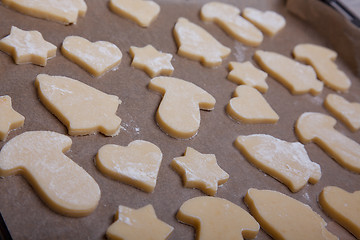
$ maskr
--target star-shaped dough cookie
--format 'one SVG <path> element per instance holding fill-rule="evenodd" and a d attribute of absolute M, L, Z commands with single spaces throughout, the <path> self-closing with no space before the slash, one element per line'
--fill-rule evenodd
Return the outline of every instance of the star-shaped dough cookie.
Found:
<path fill-rule="evenodd" d="M 218 186 L 224 183 L 228 180 L 229 176 L 227 173 L 218 166 L 215 155 L 213 154 L 202 154 L 191 147 L 187 147 L 185 154 L 183 157 L 174 158 L 171 165 L 177 172 L 183 176 L 184 186 L 190 188 L 197 188 L 201 190 L 205 193 L 212 196 L 216 194 Z"/>
<path fill-rule="evenodd" d="M 48 59 L 56 56 L 56 51 L 57 47 L 49 42 L 44 40 L 41 33 L 37 31 L 25 31 L 13 26 L 12 26 L 10 34 L 6 37 L 0 40 L 0 50 L 12 56 L 16 64 L 31 63 L 42 66 L 46 65 Z"/>
<path fill-rule="evenodd" d="M 131 66 L 144 70 L 150 77 L 154 77 L 160 75 L 171 75 L 174 69 L 171 63 L 172 54 L 164 53 L 158 51 L 151 45 L 147 45 L 146 47 L 140 48 L 132 46 L 129 51 L 133 59 Z"/>
<path fill-rule="evenodd" d="M 20 114 L 15 111 L 12 107 L 11 99 L 9 96 L 5 95 L 6 96 L 0 96 L 0 140 L 5 140 L 7 136 L 9 131 L 20 127 L 23 126 L 25 118 Z"/>
<path fill-rule="evenodd" d="M 138 209 L 133 209 L 120 205 L 117 212 L 115 216 L 115 221 L 107 230 L 106 235 L 108 239 L 125 239 L 123 240 L 136 239 L 149 240 L 154 239 L 163 240 L 167 239 L 173 230 L 173 227 L 158 219 L 155 213 L 154 207 L 150 204 L 146 206 Z"/>

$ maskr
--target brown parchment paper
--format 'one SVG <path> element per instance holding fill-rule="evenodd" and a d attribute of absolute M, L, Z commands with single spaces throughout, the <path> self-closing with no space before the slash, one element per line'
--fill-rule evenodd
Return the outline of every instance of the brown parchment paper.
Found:
<path fill-rule="evenodd" d="M 119 204 L 136 209 L 152 203 L 159 219 L 173 226 L 174 230 L 169 239 L 195 239 L 195 231 L 192 227 L 178 222 L 175 216 L 182 203 L 191 198 L 204 195 L 200 190 L 183 187 L 181 178 L 169 165 L 173 158 L 183 155 L 187 145 L 201 152 L 215 154 L 219 165 L 230 175 L 229 181 L 219 188 L 216 196 L 226 199 L 248 210 L 242 199 L 249 188 L 268 189 L 279 191 L 309 205 L 328 222 L 328 229 L 343 239 L 353 239 L 352 235 L 324 214 L 317 203 L 317 198 L 324 186 L 333 185 L 352 192 L 360 189 L 360 176 L 345 169 L 338 164 L 315 144 L 307 144 L 306 148 L 311 159 L 321 165 L 322 177 L 316 185 L 307 185 L 297 193 L 291 193 L 286 186 L 252 166 L 233 145 L 237 136 L 260 133 L 267 134 L 288 141 L 297 141 L 294 131 L 294 123 L 303 112 L 311 111 L 329 114 L 322 105 L 327 94 L 335 92 L 326 87 L 320 95 L 315 97 L 309 94 L 294 96 L 284 87 L 272 78 L 268 76 L 269 91 L 263 95 L 281 118 L 277 124 L 249 124 L 237 123 L 227 116 L 225 109 L 237 85 L 226 79 L 228 61 L 251 61 L 257 66 L 252 57 L 256 49 L 274 51 L 290 57 L 292 49 L 299 43 L 313 43 L 332 48 L 335 42 L 342 41 L 343 36 L 335 35 L 330 38 L 319 33 L 319 29 L 315 28 L 286 10 L 286 2 L 279 0 L 249 0 L 245 1 L 229 0 L 225 1 L 240 8 L 253 7 L 263 10 L 275 10 L 287 19 L 286 28 L 272 38 L 265 36 L 262 44 L 256 48 L 245 46 L 227 35 L 215 24 L 201 22 L 198 11 L 207 0 L 157 0 L 161 7 L 160 15 L 149 28 L 142 28 L 134 23 L 111 12 L 108 8 L 108 1 L 87 0 L 88 10 L 85 17 L 79 18 L 77 24 L 68 26 L 24 15 L 0 5 L 0 38 L 9 35 L 11 25 L 26 30 L 39 30 L 45 39 L 60 48 L 65 37 L 71 35 L 82 36 L 91 41 L 105 40 L 116 44 L 124 54 L 119 69 L 107 73 L 99 78 L 94 78 L 81 68 L 64 57 L 58 49 L 56 57 L 49 60 L 45 68 L 30 64 L 16 65 L 8 55 L 0 51 L 0 95 L 11 95 L 14 109 L 26 117 L 24 128 L 10 132 L 6 141 L 0 142 L 0 148 L 9 140 L 25 131 L 46 130 L 67 134 L 67 130 L 62 123 L 47 110 L 38 99 L 34 84 L 35 77 L 41 73 L 71 77 L 109 94 L 117 95 L 123 101 L 116 112 L 122 119 L 122 130 L 117 137 L 106 137 L 101 134 L 73 137 L 72 149 L 65 154 L 86 170 L 99 184 L 102 194 L 98 207 L 91 215 L 81 218 L 69 218 L 55 213 L 44 204 L 24 178 L 20 176 L 12 176 L 0 179 L 0 210 L 14 239 L 103 239 L 107 228 L 113 221 L 113 217 Z M 217 102 L 213 111 L 201 111 L 201 126 L 197 136 L 189 140 L 178 140 L 170 137 L 160 130 L 155 121 L 155 114 L 162 97 L 147 88 L 150 79 L 143 71 L 130 67 L 131 58 L 128 52 L 131 46 L 142 47 L 150 43 L 159 50 L 173 54 L 172 63 L 175 69 L 173 76 L 192 82 L 206 90 L 215 97 Z M 100 147 L 110 143 L 125 146 L 137 139 L 151 141 L 161 149 L 163 158 L 155 191 L 149 194 L 106 177 L 97 170 L 93 160 Z M 231 48 L 232 52 L 219 67 L 212 68 L 203 67 L 200 63 L 178 56 L 172 31 L 178 17 L 184 17 L 204 28 L 223 44 Z M 359 70 L 358 63 L 355 67 L 346 64 L 356 58 L 354 49 L 344 47 L 347 54 L 340 53 L 336 62 L 352 81 L 350 92 L 340 94 L 350 101 L 360 102 L 360 80 L 354 73 Z M 335 129 L 360 143 L 360 134 L 351 132 L 339 121 Z M 261 229 L 256 239 L 271 239 Z M 323 24 L 330 32 L 334 24 Z M 309 5 L 317 6 L 316 1 L 305 1 Z"/>

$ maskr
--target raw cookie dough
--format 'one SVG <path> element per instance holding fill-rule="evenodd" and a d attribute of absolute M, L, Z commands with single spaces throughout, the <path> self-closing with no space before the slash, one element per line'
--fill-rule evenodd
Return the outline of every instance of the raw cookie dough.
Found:
<path fill-rule="evenodd" d="M 221 169 L 217 163 L 216 156 L 213 154 L 202 154 L 191 147 L 187 147 L 185 153 L 183 157 L 178 157 L 173 159 L 171 165 L 183 178 L 184 186 L 190 188 L 197 188 L 201 190 L 205 193 L 212 196 L 216 194 L 219 185 L 224 184 L 228 180 L 229 176 L 225 171 Z"/>
<path fill-rule="evenodd" d="M 53 210 L 58 213 L 68 216 L 75 217 L 86 216 L 93 212 L 97 206 L 100 199 L 100 190 L 98 185 L 92 177 L 82 168 L 64 154 L 71 147 L 72 141 L 70 137 L 55 132 L 45 131 L 33 131 L 23 133 L 10 140 L 2 149 L 0 153 L 0 176 L 2 177 L 17 174 L 23 175 L 29 182 L 37 192 L 41 199 Z"/>
<path fill-rule="evenodd" d="M 338 54 L 334 51 L 324 47 L 312 44 L 299 44 L 294 48 L 293 52 L 295 59 L 299 60 L 311 65 L 315 70 L 319 79 L 323 81 L 325 85 L 337 91 L 345 92 L 349 89 L 351 85 L 351 81 L 345 74 L 345 73 L 338 69 L 337 65 L 334 62 Z"/>
<path fill-rule="evenodd" d="M 117 46 L 112 43 L 105 41 L 98 41 L 93 43 L 84 38 L 76 36 L 69 36 L 64 39 L 61 50 L 63 55 L 69 59 L 83 68 L 91 74 L 96 77 L 100 76 L 106 72 L 117 67 L 120 63 L 122 58 L 122 54 L 120 50 Z"/>
<path fill-rule="evenodd" d="M 130 65 L 143 70 L 152 78 L 159 75 L 171 75 L 174 69 L 171 63 L 172 54 L 167 53 L 163 53 L 157 50 L 151 45 L 147 45 L 146 47 L 140 48 L 132 46 L 130 48 L 130 53 L 133 58 L 132 64 Z"/>
<path fill-rule="evenodd" d="M 242 63 L 238 62 L 230 62 L 229 65 L 229 69 L 230 71 L 227 77 L 230 80 L 240 85 L 241 84 L 256 88 L 259 91 L 263 93 L 267 92 L 268 88 L 266 81 L 265 81 L 268 75 L 267 73 L 255 67 L 254 66 L 251 62 L 247 61 Z"/>
<path fill-rule="evenodd" d="M 327 223 L 315 212 L 307 205 L 299 201 L 279 192 L 268 190 L 258 190 L 250 187 L 244 199 L 245 202 L 249 208 L 251 213 L 260 224 L 262 229 L 275 239 L 310 240 L 319 240 L 323 239 L 325 240 L 338 239 L 336 236 L 329 232 L 326 228 Z"/>
<path fill-rule="evenodd" d="M 116 213 L 115 218 L 115 222 L 107 228 L 106 235 L 107 239 L 114 240 L 124 239 L 125 240 L 134 240 L 138 239 L 145 240 L 164 240 L 168 238 L 172 232 L 174 228 L 162 221 L 157 218 L 155 211 L 152 205 L 150 204 L 138 209 L 134 209 L 123 206 L 120 205 Z"/>
<path fill-rule="evenodd" d="M 360 173 L 360 145 L 356 142 L 334 129 L 336 123 L 335 119 L 327 115 L 321 113 L 307 112 L 301 115 L 298 119 L 295 126 L 295 130 L 296 134 L 299 139 L 303 144 L 308 143 L 313 141 L 317 144 L 335 160 L 341 165 L 346 168 L 350 170 L 355 172 Z"/>
<path fill-rule="evenodd" d="M 255 89 L 251 87 L 245 85 L 241 85 L 236 88 L 234 94 L 234 98 L 231 99 L 226 108 L 227 113 L 235 120 L 247 123 L 276 123 L 279 119 L 279 117 L 275 111 L 271 107 L 262 95 Z"/>
<path fill-rule="evenodd" d="M 141 140 L 137 140 L 132 142 L 126 147 L 110 144 L 101 147 L 96 157 L 96 166 L 102 173 L 112 178 L 136 187 L 147 192 L 153 192 L 155 187 L 158 173 L 162 159 L 162 152 L 158 147 L 150 142 Z"/>
<path fill-rule="evenodd" d="M 332 186 L 328 186 L 324 188 L 319 196 L 319 203 L 323 211 L 354 235 L 358 239 L 360 239 L 360 191 L 356 191 L 352 193 L 350 193 L 338 187 Z"/>
<path fill-rule="evenodd" d="M 351 103 L 344 98 L 339 95 L 335 94 L 328 94 L 324 102 L 324 105 L 327 110 L 333 114 L 337 118 L 343 122 L 350 130 L 354 132 L 360 129 L 360 103 L 356 102 Z"/>
<path fill-rule="evenodd" d="M 11 97 L 7 95 L 3 96 L 0 96 L 0 141 L 5 140 L 7 137 L 10 130 L 16 129 L 22 127 L 24 123 L 25 117 L 20 114 L 17 112 L 12 108 L 12 104 Z"/>
<path fill-rule="evenodd" d="M 243 10 L 242 15 L 243 17 L 252 23 L 262 31 L 268 35 L 273 36 L 276 34 L 285 27 L 286 23 L 286 21 L 284 17 L 277 13 L 273 11 L 267 11 L 263 12 L 257 9 L 249 7 L 248 7 Z"/>
<path fill-rule="evenodd" d="M 217 66 L 222 63 L 222 59 L 228 56 L 231 52 L 230 48 L 225 47 L 219 42 L 211 35 L 207 31 L 184 18 L 179 18 L 174 28 L 174 34 L 175 40 L 178 46 L 178 53 L 179 55 L 193 60 L 200 61 L 204 66 L 209 67 Z"/>
<path fill-rule="evenodd" d="M 321 93 L 323 89 L 323 83 L 316 78 L 316 74 L 313 68 L 302 64 L 280 54 L 274 52 L 270 52 L 259 50 L 255 52 L 254 58 L 260 66 L 276 80 L 282 84 L 293 94 L 304 94 L 309 92 L 313 95 L 317 95 Z"/>
<path fill-rule="evenodd" d="M 44 40 L 41 33 L 37 31 L 25 31 L 18 28 L 12 25 L 10 35 L 0 40 L 0 50 L 12 56 L 16 64 L 31 63 L 42 66 L 45 66 L 47 63 L 47 59 L 51 58 L 56 56 L 56 52 L 57 48 L 56 46 Z"/>
<path fill-rule="evenodd" d="M 263 171 L 286 185 L 292 192 L 296 192 L 305 186 L 308 181 L 314 185 L 321 178 L 321 172 L 320 165 L 311 161 L 304 147 L 301 143 L 295 142 L 293 143 L 284 141 L 268 135 L 262 134 L 253 134 L 255 135 L 244 136 L 240 136 L 235 140 L 235 145 L 250 162 Z"/>
<path fill-rule="evenodd" d="M 144 27 L 149 27 L 152 22 L 156 19 L 160 12 L 160 6 L 156 3 L 152 1 L 142 0 L 110 0 L 109 5 L 110 9 L 117 14 L 124 17 L 136 22 L 139 26 Z"/>
<path fill-rule="evenodd" d="M 44 74 L 39 74 L 36 79 L 35 84 L 38 91 L 38 95 L 41 101 L 49 111 L 53 113 L 68 129 L 69 135 L 85 135 L 100 132 L 107 136 L 114 136 L 119 133 L 121 120 L 116 114 L 118 106 L 121 102 L 117 96 L 106 94 L 79 81 L 67 77 L 59 76 L 52 76 Z"/>
<path fill-rule="evenodd" d="M 259 29 L 238 14 L 240 14 L 239 8 L 229 4 L 218 2 L 210 2 L 203 5 L 201 9 L 200 16 L 203 21 L 209 21 L 214 22 L 220 26 L 224 31 L 237 40 L 247 45 L 252 46 L 256 46 L 260 45 L 263 40 L 263 35 Z"/>
<path fill-rule="evenodd" d="M 176 216 L 178 220 L 184 223 L 195 227 L 197 236 L 196 237 L 197 240 L 242 240 L 243 238 L 248 239 L 254 239 L 258 233 L 260 226 L 252 216 L 246 211 L 237 205 L 225 199 L 206 196 L 201 197 L 195 197 L 183 203 Z"/>
<path fill-rule="evenodd" d="M 14 9 L 19 12 L 35 17 L 54 21 L 66 24 L 76 23 L 78 16 L 84 16 L 87 10 L 87 6 L 84 0 L 58 0 L 54 1 L 44 0 L 1 0 L 4 5 Z"/>
<path fill-rule="evenodd" d="M 158 77 L 151 79 L 148 88 L 161 93 L 163 97 L 156 114 L 156 120 L 159 126 L 164 132 L 173 137 L 176 138 L 188 139 L 196 135 L 200 125 L 200 109 L 207 110 L 213 110 L 216 101 L 214 97 L 201 88 L 190 82 L 180 79 L 169 77 Z"/>

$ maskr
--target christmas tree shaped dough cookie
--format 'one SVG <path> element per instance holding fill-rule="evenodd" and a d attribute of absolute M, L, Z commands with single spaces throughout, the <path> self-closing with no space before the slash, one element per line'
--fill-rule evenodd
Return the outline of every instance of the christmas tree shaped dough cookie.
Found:
<path fill-rule="evenodd" d="M 296 134 L 302 143 L 314 142 L 318 145 L 341 165 L 346 168 L 350 170 L 355 172 L 360 173 L 360 145 L 356 142 L 334 129 L 336 123 L 335 119 L 327 115 L 321 113 L 307 112 L 301 115 L 298 119 L 295 126 L 295 130 Z"/>
<path fill-rule="evenodd" d="M 273 137 L 269 135 L 261 134 L 253 134 L 255 135 L 244 136 L 240 136 L 235 140 L 235 145 L 249 161 L 264 172 L 270 175 L 286 185 L 292 192 L 296 192 L 303 188 L 308 181 L 314 184 L 321 178 L 321 170 L 319 165 L 311 161 L 303 145 L 297 142 L 293 143 L 287 142 Z"/>
<path fill-rule="evenodd" d="M 264 32 L 265 33 L 271 36 L 277 34 L 280 30 L 284 28 L 286 24 L 286 21 L 284 17 L 277 13 L 273 11 L 267 11 L 263 12 L 257 9 L 249 7 L 248 7 L 243 10 L 242 15 L 242 16 Z"/>
<path fill-rule="evenodd" d="M 299 44 L 294 48 L 293 53 L 296 59 L 304 62 L 313 66 L 316 72 L 319 79 L 323 81 L 325 85 L 337 91 L 345 92 L 349 89 L 351 85 L 351 81 L 345 74 L 345 73 L 338 69 L 337 65 L 334 62 L 338 54 L 334 51 L 324 47 L 312 44 Z"/>
<path fill-rule="evenodd" d="M 328 94 L 324 102 L 324 105 L 327 110 L 333 114 L 337 118 L 343 122 L 350 130 L 354 132 L 360 129 L 360 103 L 356 102 L 351 103 L 344 98 L 336 94 Z"/>
<path fill-rule="evenodd" d="M 23 126 L 25 118 L 25 117 L 20 114 L 13 109 L 12 106 L 11 97 L 6 95 L 4 96 L 0 96 L 0 141 L 4 140 L 7 138 L 9 131 Z"/>
<path fill-rule="evenodd" d="M 160 12 L 160 6 L 156 3 L 152 1 L 144 0 L 110 0 L 109 5 L 110 9 L 117 14 L 121 16 L 129 19 L 135 22 L 142 27 L 149 27 L 152 22 L 156 19 Z"/>
<path fill-rule="evenodd" d="M 360 239 L 360 191 L 350 193 L 338 187 L 332 186 L 328 186 L 324 188 L 319 196 L 319 202 L 323 211 L 354 235 L 358 239 Z"/>
<path fill-rule="evenodd" d="M 311 240 L 334 240 L 338 238 L 326 229 L 327 223 L 315 212 L 307 205 L 299 201 L 279 192 L 268 190 L 261 190 L 250 188 L 247 193 L 244 199 L 252 214 L 259 223 L 262 229 L 275 239 L 283 239 L 302 240 L 306 239 Z"/>
<path fill-rule="evenodd" d="M 74 217 L 86 216 L 93 212 L 97 206 L 100 198 L 100 190 L 98 185 L 92 177 L 82 168 L 62 153 L 70 149 L 72 142 L 68 136 L 48 131 L 35 131 L 31 132 L 26 132 L 10 140 L 2 149 L 0 153 L 0 176 L 7 176 L 17 174 L 23 175 L 33 187 L 43 201 L 53 210 L 61 214 Z"/>
<path fill-rule="evenodd" d="M 155 212 L 153 206 L 149 204 L 144 207 L 138 209 L 134 209 L 123 206 L 120 205 L 116 213 L 115 218 L 115 222 L 107 228 L 106 234 L 107 238 L 111 240 L 116 240 L 121 239 L 128 240 L 132 239 L 153 240 L 165 240 L 169 237 L 173 230 L 173 227 L 158 219 Z"/>
<path fill-rule="evenodd" d="M 229 115 L 235 120 L 247 123 L 276 123 L 279 119 L 279 117 L 275 111 L 271 107 L 262 95 L 255 89 L 251 87 L 245 85 L 241 85 L 236 88 L 234 94 L 234 98 L 232 98 L 227 106 L 226 110 Z"/>
<path fill-rule="evenodd" d="M 219 185 L 223 184 L 228 180 L 229 176 L 226 172 L 219 167 L 216 160 L 216 156 L 213 154 L 202 154 L 191 147 L 187 147 L 184 157 L 178 157 L 173 159 L 171 165 L 183 178 L 184 182 L 184 186 L 190 188 L 197 188 L 201 190 L 205 193 L 212 196 L 216 194 Z"/>
<path fill-rule="evenodd" d="M 201 88 L 190 82 L 175 78 L 169 77 L 156 77 L 151 80 L 148 87 L 151 89 L 161 93 L 163 97 L 156 114 L 156 120 L 160 128 L 169 135 L 175 138 L 180 138 L 187 139 L 195 136 L 200 126 L 200 109 L 207 110 L 213 110 L 216 100 L 211 95 Z"/>
<path fill-rule="evenodd" d="M 35 17 L 50 20 L 66 24 L 76 23 L 78 16 L 84 16 L 87 10 L 87 6 L 84 0 L 60 0 L 55 1 L 43 0 L 3 0 L 2 2 L 4 5 L 16 10 L 16 11 Z"/>
<path fill-rule="evenodd" d="M 148 45 L 142 48 L 134 47 L 130 47 L 130 53 L 133 58 L 132 64 L 130 65 L 143 70 L 151 77 L 154 77 L 160 75 L 171 75 L 174 69 L 171 63 L 172 54 L 164 53 L 157 51 L 152 45 Z"/>
<path fill-rule="evenodd" d="M 40 99 L 47 109 L 55 115 L 68 129 L 69 135 L 85 135 L 100 132 L 107 136 L 114 136 L 119 133 L 121 120 L 116 114 L 118 106 L 121 102 L 117 96 L 106 94 L 79 81 L 70 78 L 59 76 L 51 76 L 44 74 L 39 74 L 36 79 L 35 84 Z"/>
<path fill-rule="evenodd" d="M 115 45 L 109 42 L 105 41 L 98 41 L 93 43 L 84 38 L 76 36 L 69 36 L 64 39 L 61 50 L 64 56 L 80 66 L 94 76 L 100 76 L 106 72 L 114 68 L 120 64 L 122 58 L 122 54 L 119 48 Z"/>
<path fill-rule="evenodd" d="M 162 152 L 157 146 L 149 142 L 141 140 L 137 140 L 132 142 L 126 147 L 110 144 L 101 147 L 96 157 L 96 166 L 102 173 L 112 178 L 136 187 L 147 192 L 153 192 L 155 187 L 158 173 L 162 159 Z"/>
<path fill-rule="evenodd" d="M 259 69 L 256 68 L 251 62 L 247 61 L 243 63 L 237 62 L 230 62 L 229 65 L 229 69 L 230 71 L 227 77 L 230 80 L 238 84 L 243 84 L 254 88 L 263 93 L 264 93 L 268 90 L 268 86 L 265 80 L 267 78 L 268 74 Z"/>
<path fill-rule="evenodd" d="M 313 95 L 317 95 L 320 94 L 323 88 L 323 83 L 316 78 L 316 74 L 312 67 L 304 65 L 280 54 L 274 52 L 270 52 L 259 50 L 255 52 L 254 58 L 261 67 L 271 76 L 282 84 L 293 94 L 304 94 L 309 92 Z"/>
<path fill-rule="evenodd" d="M 252 46 L 256 46 L 260 45 L 263 40 L 263 34 L 251 23 L 239 15 L 241 11 L 236 7 L 229 4 L 218 2 L 211 2 L 204 5 L 201 9 L 200 16 L 203 21 L 211 21 L 217 24 L 226 32 L 231 36 L 237 40 L 247 45 Z"/>
<path fill-rule="evenodd" d="M 204 66 L 211 67 L 220 65 L 222 63 L 222 59 L 226 57 L 230 54 L 231 50 L 223 45 L 219 42 L 211 35 L 207 31 L 184 18 L 179 18 L 174 28 L 174 35 L 176 42 L 178 46 L 178 54 L 185 57 L 193 60 L 200 61 Z"/>
<path fill-rule="evenodd" d="M 245 210 L 231 202 L 225 199 L 206 196 L 193 198 L 182 204 L 176 216 L 178 220 L 184 223 L 195 227 L 197 234 L 196 239 L 201 240 L 216 240 L 220 239 L 225 240 L 234 240 L 251 239 L 255 238 L 258 233 L 260 227 L 256 220 Z"/>
<path fill-rule="evenodd" d="M 12 26 L 10 34 L 6 37 L 0 40 L 0 50 L 12 56 L 16 64 L 31 63 L 42 66 L 46 65 L 48 59 L 56 56 L 56 46 L 44 40 L 41 33 L 37 31 L 25 31 L 13 26 Z"/>

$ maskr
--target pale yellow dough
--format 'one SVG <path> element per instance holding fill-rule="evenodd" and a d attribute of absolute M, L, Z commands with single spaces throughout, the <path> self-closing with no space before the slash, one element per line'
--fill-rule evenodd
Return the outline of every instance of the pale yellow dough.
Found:
<path fill-rule="evenodd" d="M 7 137 L 10 130 L 16 129 L 22 127 L 24 123 L 25 117 L 20 114 L 17 112 L 12 108 L 12 104 L 11 97 L 7 95 L 3 96 L 0 96 L 0 141 L 5 140 Z"/>
<path fill-rule="evenodd" d="M 110 9 L 117 14 L 124 17 L 136 22 L 139 26 L 144 27 L 149 27 L 152 22 L 156 19 L 160 12 L 160 6 L 156 3 L 152 1 L 144 0 L 110 0 L 109 5 Z"/>
<path fill-rule="evenodd" d="M 135 240 L 139 239 L 144 240 L 164 240 L 168 238 L 172 232 L 174 228 L 162 221 L 157 218 L 155 211 L 152 205 L 150 204 L 138 209 L 134 209 L 123 206 L 120 205 L 116 213 L 115 218 L 115 222 L 111 225 L 109 227 L 106 232 L 107 239 L 114 240 Z"/>
<path fill-rule="evenodd" d="M 335 119 L 327 115 L 320 113 L 306 112 L 301 115 L 298 119 L 295 126 L 295 131 L 297 136 L 303 144 L 313 141 L 317 144 L 341 165 L 346 168 L 350 170 L 355 172 L 360 173 L 360 145 L 356 142 L 334 129 L 336 123 Z"/>
<path fill-rule="evenodd" d="M 201 197 L 195 197 L 183 203 L 176 216 L 179 221 L 195 227 L 197 235 L 196 240 L 217 240 L 221 239 L 226 240 L 234 240 L 251 239 L 255 238 L 258 233 L 260 227 L 256 220 L 246 211 L 237 205 L 225 199 L 206 196 Z"/>
<path fill-rule="evenodd" d="M 350 130 L 354 132 L 360 129 L 360 103 L 356 102 L 351 103 L 344 98 L 339 95 L 335 94 L 328 94 L 324 102 L 324 105 L 327 110 L 333 114 L 337 118 L 343 122 Z"/>
<path fill-rule="evenodd" d="M 319 196 L 319 202 L 324 212 L 328 214 L 332 218 L 341 225 L 354 235 L 358 239 L 360 239 L 360 191 L 356 191 L 352 193 L 350 193 L 338 187 L 332 186 L 328 186 L 324 188 Z"/>
<path fill-rule="evenodd" d="M 197 188 L 201 190 L 205 193 L 212 196 L 216 194 L 219 185 L 224 184 L 228 180 L 229 176 L 225 171 L 221 169 L 217 163 L 216 156 L 213 154 L 202 154 L 191 147 L 187 147 L 185 153 L 183 157 L 178 157 L 173 159 L 171 165 L 182 177 L 184 182 L 184 186 L 190 188 Z"/>
<path fill-rule="evenodd" d="M 163 53 L 157 50 L 151 45 L 147 45 L 146 47 L 140 48 L 132 46 L 130 48 L 130 53 L 133 58 L 131 65 L 135 67 L 143 70 L 152 78 L 159 75 L 171 75 L 174 69 L 171 63 L 172 54 L 167 53 Z"/>
<path fill-rule="evenodd" d="M 255 67 L 254 66 L 251 62 L 247 61 L 242 63 L 238 62 L 230 62 L 229 65 L 229 69 L 230 71 L 227 77 L 230 80 L 238 84 L 243 84 L 254 88 L 263 93 L 267 92 L 268 88 L 266 81 L 265 81 L 268 75 L 267 73 Z"/>
<path fill-rule="evenodd" d="M 314 184 L 320 179 L 321 175 L 320 165 L 311 161 L 303 145 L 297 142 L 292 143 L 281 140 L 269 135 L 261 134 L 253 134 L 255 135 L 244 136 L 240 136 L 235 140 L 235 145 L 250 162 L 263 171 L 286 185 L 292 192 L 296 192 L 305 186 L 308 181 Z"/>
<path fill-rule="evenodd" d="M 3 0 L 2 3 L 7 6 L 14 9 L 19 12 L 35 17 L 54 21 L 66 24 L 76 23 L 78 16 L 84 16 L 87 10 L 87 6 L 84 0 Z"/>
<path fill-rule="evenodd" d="M 235 120 L 247 123 L 276 123 L 279 119 L 279 117 L 275 111 L 271 107 L 262 95 L 254 88 L 245 85 L 241 85 L 236 88 L 234 94 L 234 98 L 231 99 L 227 106 L 226 110 L 229 115 Z"/>
<path fill-rule="evenodd" d="M 202 6 L 200 16 L 203 21 L 211 21 L 217 24 L 226 32 L 231 36 L 237 40 L 247 45 L 252 46 L 256 46 L 260 45 L 263 40 L 263 34 L 251 23 L 239 15 L 241 11 L 236 7 L 229 4 L 218 2 L 211 2 Z"/>
<path fill-rule="evenodd" d="M 153 192 L 156 185 L 157 177 L 162 159 L 162 152 L 157 146 L 147 141 L 141 140 L 137 140 L 132 142 L 126 147 L 110 144 L 104 146 L 100 148 L 96 157 L 96 166 L 102 173 L 112 178 L 136 187 L 147 192 Z"/>
<path fill-rule="evenodd" d="M 313 68 L 302 64 L 280 54 L 273 52 L 258 50 L 255 53 L 254 58 L 261 67 L 271 76 L 282 84 L 293 94 L 304 94 L 309 92 L 313 95 L 317 95 L 321 93 L 323 89 L 323 83 L 316 78 L 316 74 Z"/>
<path fill-rule="evenodd" d="M 114 136 L 119 133 L 121 120 L 116 114 L 118 106 L 121 102 L 117 96 L 106 94 L 79 81 L 70 78 L 59 76 L 52 76 L 44 74 L 39 74 L 36 79 L 35 84 L 38 91 L 38 95 L 41 101 L 49 111 L 53 113 L 68 129 L 69 135 L 85 135 L 100 132 L 107 136 Z"/>
<path fill-rule="evenodd" d="M 200 126 L 200 109 L 207 110 L 213 110 L 216 101 L 214 97 L 201 88 L 190 82 L 180 79 L 169 77 L 156 77 L 151 80 L 148 86 L 150 89 L 161 93 L 163 97 L 156 114 L 156 120 L 159 126 L 164 132 L 173 137 L 176 138 L 188 139 L 196 135 Z"/>
<path fill-rule="evenodd" d="M 44 66 L 47 64 L 48 59 L 56 56 L 56 52 L 57 48 L 56 46 L 44 40 L 41 33 L 37 31 L 25 31 L 18 28 L 12 25 L 10 35 L 0 40 L 0 50 L 12 56 L 16 64 L 32 63 L 37 65 Z"/>
<path fill-rule="evenodd" d="M 345 92 L 351 87 L 351 83 L 350 79 L 346 76 L 344 72 L 340 70 L 334 62 L 337 56 L 336 52 L 330 49 L 320 46 L 312 44 L 299 44 L 294 48 L 293 53 L 296 59 L 304 62 L 313 66 L 316 72 L 319 79 L 323 81 L 325 85 L 337 91 Z"/>
<path fill-rule="evenodd" d="M 76 36 L 68 36 L 63 41 L 61 50 L 63 55 L 86 70 L 92 75 L 97 77 L 112 69 L 116 68 L 120 63 L 122 58 L 122 54 L 119 48 L 115 44 L 105 41 L 98 41 L 93 43 L 84 38 Z"/>
<path fill-rule="evenodd" d="M 244 199 L 245 202 L 249 208 L 251 213 L 260 224 L 262 229 L 275 239 L 310 240 L 326 240 L 339 239 L 325 228 L 327 223 L 315 212 L 307 205 L 297 200 L 279 192 L 268 190 L 258 190 L 250 187 Z"/>
<path fill-rule="evenodd" d="M 93 212 L 97 206 L 101 195 L 99 187 L 95 181 L 86 171 L 65 155 L 63 152 L 67 151 L 71 148 L 72 140 L 68 136 L 48 131 L 34 131 L 32 132 L 26 132 L 10 140 L 2 149 L 0 153 L 0 175 L 2 177 L 16 174 L 20 174 L 25 177 L 37 192 L 41 199 L 54 211 L 61 214 L 74 217 L 86 216 Z"/>
<path fill-rule="evenodd" d="M 284 17 L 277 13 L 273 11 L 267 11 L 263 12 L 257 9 L 249 7 L 248 7 L 243 10 L 242 15 L 242 16 L 264 32 L 265 33 L 271 36 L 273 36 L 276 34 L 285 27 L 286 23 L 286 21 Z"/>
<path fill-rule="evenodd" d="M 222 59 L 228 56 L 231 52 L 230 48 L 224 46 L 219 42 L 211 35 L 204 29 L 193 23 L 184 18 L 179 18 L 176 23 L 174 29 L 174 34 L 175 40 L 178 46 L 178 54 L 185 57 L 193 60 L 200 61 L 204 66 L 209 67 L 217 66 L 222 63 Z"/>

